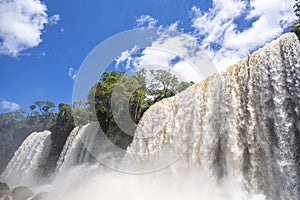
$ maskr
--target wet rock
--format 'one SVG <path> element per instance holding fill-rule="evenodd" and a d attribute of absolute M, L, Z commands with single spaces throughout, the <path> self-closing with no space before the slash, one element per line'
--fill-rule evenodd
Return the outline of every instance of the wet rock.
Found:
<path fill-rule="evenodd" d="M 0 191 L 5 190 L 10 190 L 9 186 L 5 183 L 4 182 L 0 182 Z"/>
<path fill-rule="evenodd" d="M 33 192 L 31 190 L 24 186 L 19 186 L 21 187 L 18 187 L 14 189 L 13 188 L 12 194 L 13 200 L 27 200 L 28 198 L 33 196 Z"/>
<path fill-rule="evenodd" d="M 6 196 L 0 197 L 0 200 L 12 200 L 12 197 L 8 195 L 4 195 Z"/>
<path fill-rule="evenodd" d="M 9 200 L 11 193 L 9 186 L 5 183 L 4 182 L 0 182 L 0 200 L 5 200 L 3 199 L 8 200 Z"/>

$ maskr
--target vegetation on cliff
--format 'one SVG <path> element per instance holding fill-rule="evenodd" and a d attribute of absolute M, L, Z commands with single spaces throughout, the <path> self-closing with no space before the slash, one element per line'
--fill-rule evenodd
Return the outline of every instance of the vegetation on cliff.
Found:
<path fill-rule="evenodd" d="M 88 95 L 88 103 L 90 107 L 94 106 L 95 108 L 96 115 L 101 127 L 111 141 L 116 145 L 124 149 L 125 150 L 132 140 L 132 136 L 127 134 L 122 131 L 116 122 L 116 118 L 122 123 L 122 117 L 116 116 L 113 115 L 112 106 L 112 99 L 117 99 L 120 104 L 117 105 L 118 115 L 123 116 L 125 112 L 129 111 L 132 120 L 136 123 L 140 120 L 144 112 L 154 103 L 161 100 L 175 95 L 193 84 L 192 82 L 190 83 L 178 80 L 176 76 L 164 70 L 151 70 L 149 75 L 146 74 L 146 70 L 142 69 L 132 76 L 127 75 L 125 72 L 119 72 L 114 70 L 110 72 L 104 72 L 101 77 L 100 81 L 93 86 Z M 151 78 L 147 77 L 145 76 L 150 76 Z M 127 102 L 128 98 L 130 102 Z"/>
<path fill-rule="evenodd" d="M 68 136 L 71 131 L 76 125 L 85 124 L 93 120 L 98 120 L 103 130 L 111 141 L 125 150 L 132 140 L 132 136 L 125 134 L 118 126 L 115 121 L 111 108 L 111 99 L 114 87 L 119 87 L 123 91 L 118 94 L 118 99 L 125 99 L 129 96 L 130 100 L 129 105 L 126 109 L 129 109 L 132 120 L 137 123 L 140 119 L 143 113 L 154 103 L 164 98 L 172 96 L 188 87 L 194 83 L 181 82 L 173 75 L 166 71 L 160 70 L 150 72 L 152 80 L 146 83 L 146 71 L 142 70 L 131 76 L 122 71 L 103 72 L 100 80 L 92 87 L 88 95 L 88 102 L 76 101 L 72 105 L 61 103 L 57 106 L 52 101 L 36 101 L 29 107 L 29 111 L 19 110 L 12 112 L 0 114 L 0 172 L 3 170 L 17 149 L 30 133 L 36 131 L 51 130 L 52 147 L 49 156 L 48 161 L 41 166 L 42 171 L 47 174 L 54 170 L 57 161 Z M 92 110 L 96 112 L 97 118 L 93 119 Z M 128 90 L 134 89 L 133 94 Z"/>
<path fill-rule="evenodd" d="M 300 40 L 300 1 L 298 0 L 296 0 L 294 7 L 294 12 L 297 18 L 294 23 L 292 27 L 291 28 L 291 32 L 294 32 L 298 37 Z"/>

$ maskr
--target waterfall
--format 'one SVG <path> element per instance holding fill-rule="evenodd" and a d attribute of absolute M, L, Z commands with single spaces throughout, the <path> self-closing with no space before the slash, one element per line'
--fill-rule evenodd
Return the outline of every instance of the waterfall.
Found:
<path fill-rule="evenodd" d="M 26 183 L 28 185 L 34 182 L 38 176 L 38 170 L 39 166 L 43 164 L 46 160 L 51 147 L 51 131 L 44 131 L 42 132 L 35 132 L 31 133 L 21 145 L 16 152 L 4 171 L 1 175 L 1 179 L 13 185 L 18 185 Z"/>
<path fill-rule="evenodd" d="M 143 116 L 137 127 L 134 139 L 128 151 L 131 157 L 140 163 L 150 163 L 151 167 L 159 167 L 170 163 L 183 155 L 187 160 L 190 166 L 195 166 L 199 167 L 216 180 L 220 181 L 227 176 L 233 176 L 240 180 L 249 193 L 263 193 L 268 199 L 295 200 L 300 199 L 300 116 L 300 45 L 296 35 L 289 33 L 282 36 L 221 73 L 210 77 L 202 82 L 191 87 L 176 96 L 163 100 L 150 107 Z"/>
<path fill-rule="evenodd" d="M 98 173 L 80 173 L 83 169 L 69 167 L 98 160 L 109 166 L 108 162 L 120 162 L 115 157 L 115 147 L 107 142 L 107 138 L 99 133 L 100 129 L 98 121 L 75 127 L 68 137 L 57 163 L 56 176 L 69 170 L 69 177 L 57 176 L 56 190 L 62 189 L 59 197 L 55 191 L 52 199 L 65 199 L 66 193 L 70 195 L 66 199 L 82 199 L 81 193 L 97 198 L 103 193 L 110 197 L 114 195 L 124 195 L 112 190 L 111 186 L 119 184 L 120 179 L 122 184 L 114 188 L 122 191 L 124 185 L 129 192 L 126 199 L 133 199 L 136 189 L 142 198 L 152 198 L 151 191 L 161 199 L 169 198 L 170 193 L 174 199 L 183 199 L 187 193 L 192 199 L 198 198 L 197 194 L 205 192 L 209 187 L 207 197 L 217 191 L 216 195 L 211 199 L 222 199 L 224 194 L 231 195 L 237 192 L 236 197 L 231 199 L 248 199 L 253 195 L 253 199 L 294 200 L 300 200 L 300 45 L 297 37 L 291 33 L 287 33 L 219 74 L 213 75 L 205 80 L 170 98 L 165 99 L 153 105 L 145 112 L 136 129 L 132 144 L 128 148 L 125 157 L 120 152 L 121 165 L 145 172 L 153 171 L 172 165 L 157 173 L 138 176 L 131 176 L 127 174 L 116 174 L 109 171 Z M 51 133 L 47 131 L 32 133 L 21 145 L 1 176 L 1 180 L 9 183 L 14 186 L 25 183 L 29 185 L 39 179 L 39 168 L 46 162 L 51 146 Z M 233 178 L 239 187 L 242 182 L 242 191 L 235 186 L 223 187 Z M 92 187 L 94 193 L 88 191 Z M 244 189 L 248 195 L 243 195 Z M 225 195 L 224 199 L 230 199 Z M 87 174 L 91 177 L 86 178 Z"/>
<path fill-rule="evenodd" d="M 90 123 L 82 126 L 78 126 L 73 129 L 68 137 L 63 149 L 60 155 L 59 159 L 57 163 L 57 167 L 56 171 L 58 174 L 62 172 L 71 166 L 78 165 L 92 160 L 92 156 L 89 152 L 89 150 L 96 148 L 98 144 L 95 141 L 96 136 L 98 135 L 99 125 L 97 122 L 92 122 Z"/>

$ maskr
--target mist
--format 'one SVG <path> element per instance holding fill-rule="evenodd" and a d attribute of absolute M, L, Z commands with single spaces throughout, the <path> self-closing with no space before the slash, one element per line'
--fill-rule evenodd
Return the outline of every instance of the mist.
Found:
<path fill-rule="evenodd" d="M 149 200 L 155 199 L 159 200 L 166 199 L 180 200 L 184 199 L 191 200 L 207 199 L 214 200 L 261 200 L 265 199 L 263 195 L 250 195 L 243 189 L 242 184 L 233 177 L 227 177 L 220 181 L 215 180 L 200 169 L 187 169 L 181 162 L 159 171 L 147 174 L 129 174 L 110 170 L 94 165 L 83 165 L 70 168 L 67 173 L 55 179 L 50 188 L 47 199 L 52 200 L 80 200 L 84 199 L 95 200 L 103 199 L 118 200 Z"/>

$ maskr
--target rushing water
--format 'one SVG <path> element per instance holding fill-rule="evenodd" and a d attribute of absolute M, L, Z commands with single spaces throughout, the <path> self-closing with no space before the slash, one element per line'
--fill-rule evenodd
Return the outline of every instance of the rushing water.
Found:
<path fill-rule="evenodd" d="M 59 158 L 57 165 L 57 173 L 61 173 L 65 170 L 72 166 L 78 165 L 92 160 L 92 156 L 90 155 L 89 150 L 97 147 L 98 145 L 95 141 L 95 139 L 98 133 L 99 127 L 98 123 L 94 122 L 93 122 L 83 126 L 78 126 L 73 129 L 68 137 L 68 138 Z"/>
<path fill-rule="evenodd" d="M 187 163 L 192 166 L 198 166 L 217 181 L 227 176 L 234 176 L 242 181 L 246 190 L 252 193 L 263 193 L 270 199 L 292 199 L 296 200 L 300 199 L 300 166 L 299 161 L 300 133 L 300 46 L 297 37 L 293 34 L 287 34 L 265 46 L 245 59 L 230 67 L 224 72 L 219 75 L 214 75 L 201 83 L 193 86 L 180 94 L 157 103 L 144 114 L 136 130 L 134 140 L 129 150 L 132 157 L 142 163 L 152 163 L 153 167 L 158 167 L 170 151 L 177 154 L 165 163 L 170 162 L 183 154 L 187 159 Z"/>
<path fill-rule="evenodd" d="M 74 200 L 79 199 L 97 199 L 101 197 L 111 199 L 208 199 L 218 200 L 231 199 L 237 200 L 248 199 L 299 200 L 300 196 L 300 63 L 300 44 L 295 34 L 286 34 L 219 74 L 210 77 L 204 81 L 189 88 L 176 96 L 163 100 L 154 105 L 145 113 L 137 127 L 133 141 L 122 161 L 134 162 L 130 167 L 147 172 L 167 167 L 160 171 L 149 174 L 137 175 L 124 174 L 105 170 L 96 170 L 92 166 L 77 167 L 73 166 L 89 162 L 101 154 L 100 148 L 110 151 L 111 147 L 102 145 L 104 138 L 99 137 L 99 124 L 95 122 L 74 128 L 68 138 L 58 161 L 56 175 L 60 175 L 54 181 L 50 199 Z M 0 178 L 15 183 L 20 176 L 24 180 L 33 179 L 36 175 L 36 170 L 46 159 L 51 143 L 49 131 L 32 133 L 22 144 Z M 106 157 L 111 160 L 111 154 Z"/>
<path fill-rule="evenodd" d="M 8 182 L 11 186 L 17 186 L 25 183 L 28 185 L 35 183 L 38 177 L 38 167 L 45 163 L 47 157 L 50 150 L 51 144 L 51 131 L 44 131 L 42 132 L 35 132 L 31 133 L 18 149 L 4 171 L 1 175 L 1 179 Z"/>

